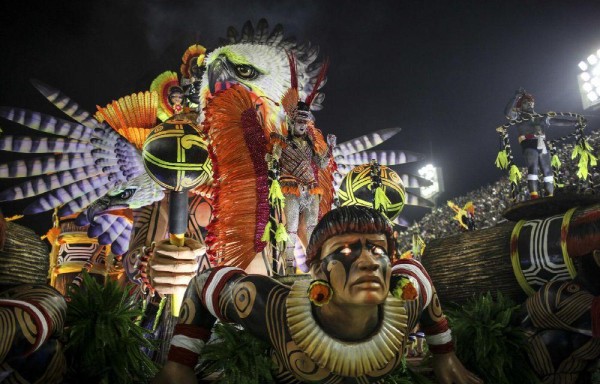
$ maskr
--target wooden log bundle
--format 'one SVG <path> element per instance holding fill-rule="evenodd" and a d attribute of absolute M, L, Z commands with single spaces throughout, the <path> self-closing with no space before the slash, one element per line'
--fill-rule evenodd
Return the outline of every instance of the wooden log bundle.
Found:
<path fill-rule="evenodd" d="M 508 222 L 494 227 L 456 235 L 430 241 L 427 245 L 421 261 L 432 279 L 442 303 L 463 303 L 477 293 L 497 290 L 520 302 L 527 297 L 519 285 L 512 268 L 510 257 L 510 236 L 515 223 Z"/>
<path fill-rule="evenodd" d="M 433 240 L 427 244 L 421 261 L 428 272 L 436 288 L 441 302 L 461 304 L 478 293 L 499 291 L 520 303 L 546 282 L 552 280 L 566 280 L 574 277 L 576 273 L 573 261 L 580 257 L 584 257 L 600 247 L 600 204 L 581 205 L 574 201 L 561 201 L 561 207 L 557 206 L 557 200 L 551 200 L 554 207 L 544 210 L 543 202 L 534 206 L 530 201 L 525 208 L 531 214 L 525 216 L 527 220 L 509 221 L 493 227 Z M 543 217 L 534 218 L 531 213 L 532 207 L 538 212 L 546 212 Z"/>

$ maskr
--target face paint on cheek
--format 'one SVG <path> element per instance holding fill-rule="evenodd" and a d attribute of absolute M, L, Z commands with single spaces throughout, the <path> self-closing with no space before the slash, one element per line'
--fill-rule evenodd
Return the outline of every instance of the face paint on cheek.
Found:
<path fill-rule="evenodd" d="M 391 266 L 390 260 L 387 256 L 382 260 L 381 264 L 381 268 L 384 280 L 384 284 L 386 284 L 387 288 L 389 290 L 389 286 L 391 277 L 390 265 Z"/>
<path fill-rule="evenodd" d="M 327 258 L 322 260 L 321 268 L 327 279 L 332 284 L 332 274 L 333 272 L 336 276 L 340 276 L 340 272 L 344 275 L 347 282 L 349 275 L 349 268 L 345 265 L 344 261 L 334 258 Z M 343 268 L 344 272 L 339 271 Z"/>
<path fill-rule="evenodd" d="M 343 267 L 345 271 L 345 278 L 344 289 L 349 280 L 349 276 L 352 269 L 352 265 L 357 261 L 360 256 L 362 252 L 362 243 L 359 241 L 340 248 L 334 252 L 330 254 L 322 260 L 322 269 L 326 274 L 328 279 L 331 280 L 330 271 L 332 266 L 331 262 L 336 262 L 340 263 Z M 345 254 L 341 252 L 342 249 L 346 249 L 349 248 L 351 253 Z"/>
<path fill-rule="evenodd" d="M 321 267 L 320 265 L 321 270 L 325 275 L 328 281 L 332 280 L 331 279 L 331 271 L 332 267 L 331 263 L 335 261 L 333 260 L 329 260 L 326 258 L 321 261 Z"/>
<path fill-rule="evenodd" d="M 391 261 L 386 251 L 386 247 L 382 244 L 374 243 L 368 240 L 367 240 L 366 244 L 367 248 L 371 250 L 371 254 L 375 257 L 376 262 L 379 266 L 385 285 L 389 287 L 389 283 L 391 276 L 391 270 L 390 272 L 391 265 Z"/>

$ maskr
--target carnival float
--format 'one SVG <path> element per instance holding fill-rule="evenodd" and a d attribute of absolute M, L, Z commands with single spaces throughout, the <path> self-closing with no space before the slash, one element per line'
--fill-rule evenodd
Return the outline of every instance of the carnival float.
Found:
<path fill-rule="evenodd" d="M 0 381 L 10 383 L 68 383 L 191 382 L 262 383 L 269 382 L 388 383 L 407 382 L 514 383 L 521 382 L 574 383 L 592 375 L 600 355 L 600 220 L 596 165 L 597 133 L 585 134 L 586 118 L 575 113 L 534 112 L 533 96 L 520 88 L 505 110 L 508 122 L 496 128 L 502 142 L 496 165 L 509 171 L 499 182 L 437 208 L 417 190 L 430 182 L 404 167 L 425 157 L 413 151 L 372 149 L 401 131 L 397 128 L 379 129 L 342 144 L 316 127 L 315 113 L 323 108 L 328 61 L 314 44 L 289 38 L 279 24 L 271 29 L 264 18 L 255 25 L 248 21 L 239 32 L 231 26 L 220 47 L 208 49 L 196 43 L 183 52 L 180 71 L 165 70 L 144 89 L 104 104 L 92 114 L 56 88 L 34 79 L 33 86 L 66 116 L 58 117 L 14 106 L 0 107 L 1 118 L 39 132 L 29 135 L 0 135 L 0 150 L 14 152 L 15 159 L 0 166 L 0 178 L 11 180 L 11 186 L 0 193 L 1 201 L 31 200 L 23 215 L 53 212 L 43 239 L 11 217 L 0 222 Z M 414 226 L 398 225 L 404 206 L 424 206 L 433 210 Z M 528 162 L 526 171 L 514 163 L 508 133 L 515 130 Z M 545 139 L 543 129 L 554 124 L 570 126 L 574 133 L 552 141 Z M 407 356 L 424 355 L 406 365 Z"/>

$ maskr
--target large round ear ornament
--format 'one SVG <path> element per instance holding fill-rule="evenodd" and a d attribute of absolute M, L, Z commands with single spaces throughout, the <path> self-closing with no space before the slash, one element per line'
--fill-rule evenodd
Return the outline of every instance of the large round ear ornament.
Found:
<path fill-rule="evenodd" d="M 325 280 L 313 280 L 309 286 L 307 293 L 310 301 L 315 305 L 320 307 L 329 303 L 334 293 L 333 289 L 329 283 Z"/>

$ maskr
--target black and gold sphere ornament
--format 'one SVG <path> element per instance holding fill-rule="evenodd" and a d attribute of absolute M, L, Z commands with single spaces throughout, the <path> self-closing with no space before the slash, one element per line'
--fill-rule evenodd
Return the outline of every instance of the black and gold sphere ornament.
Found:
<path fill-rule="evenodd" d="M 373 168 L 371 164 L 363 164 L 353 168 L 343 179 L 337 196 L 342 206 L 357 205 L 375 208 L 379 210 L 387 216 L 389 220 L 394 220 L 400 213 L 404 207 L 406 199 L 405 189 L 402 181 L 399 175 L 390 168 L 383 165 L 378 165 L 379 176 L 378 180 L 374 180 L 372 172 Z M 380 204 L 376 204 L 377 188 L 381 188 L 379 192 L 385 196 L 378 196 L 378 200 L 385 200 Z"/>
<path fill-rule="evenodd" d="M 153 180 L 166 189 L 178 192 L 191 189 L 206 182 L 212 175 L 212 166 L 208 154 L 206 141 L 201 137 L 194 123 L 184 118 L 175 118 L 166 121 L 155 127 L 147 137 L 143 146 L 143 157 L 145 169 Z"/>

